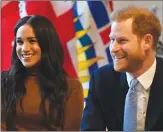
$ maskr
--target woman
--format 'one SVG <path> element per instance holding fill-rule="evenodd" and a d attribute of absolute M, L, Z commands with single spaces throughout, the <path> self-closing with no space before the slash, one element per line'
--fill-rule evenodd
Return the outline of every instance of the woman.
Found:
<path fill-rule="evenodd" d="M 34 15 L 36 16 L 27 16 L 21 19 L 16 25 L 14 31 L 15 38 L 12 56 L 12 64 L 10 69 L 6 72 L 2 72 L 1 80 L 2 90 L 2 108 L 1 112 L 2 116 L 2 123 L 1 128 L 4 130 L 21 130 L 27 130 L 79 130 L 83 109 L 83 92 L 81 84 L 78 80 L 67 76 L 62 66 L 64 59 L 61 43 L 55 29 L 50 21 L 46 18 L 42 16 Z"/>

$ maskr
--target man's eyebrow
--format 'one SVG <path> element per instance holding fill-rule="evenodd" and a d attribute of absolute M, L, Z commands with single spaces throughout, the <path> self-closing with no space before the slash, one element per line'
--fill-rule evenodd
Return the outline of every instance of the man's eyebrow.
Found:
<path fill-rule="evenodd" d="M 118 37 L 118 39 L 128 39 L 124 36 L 120 36 L 122 37 Z"/>

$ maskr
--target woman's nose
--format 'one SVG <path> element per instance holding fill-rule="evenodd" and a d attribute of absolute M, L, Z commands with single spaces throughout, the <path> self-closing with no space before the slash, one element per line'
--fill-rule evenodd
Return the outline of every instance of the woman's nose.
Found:
<path fill-rule="evenodd" d="M 24 42 L 22 49 L 25 53 L 26 52 L 30 50 L 30 44 L 26 42 Z"/>

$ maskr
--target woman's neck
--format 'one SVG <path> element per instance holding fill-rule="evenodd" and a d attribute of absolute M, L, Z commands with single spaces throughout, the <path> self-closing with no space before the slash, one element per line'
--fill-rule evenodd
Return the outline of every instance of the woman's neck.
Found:
<path fill-rule="evenodd" d="M 27 75 L 32 76 L 36 76 L 37 70 L 37 68 L 27 68 L 26 71 L 27 71 Z"/>

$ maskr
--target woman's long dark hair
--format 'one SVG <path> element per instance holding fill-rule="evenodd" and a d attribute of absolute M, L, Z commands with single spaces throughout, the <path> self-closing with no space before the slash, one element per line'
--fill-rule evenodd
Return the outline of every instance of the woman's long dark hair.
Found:
<path fill-rule="evenodd" d="M 63 123 L 64 105 L 65 97 L 67 93 L 68 88 L 66 80 L 66 74 L 63 68 L 64 56 L 61 43 L 59 39 L 58 35 L 52 23 L 46 18 L 42 16 L 34 15 L 32 16 L 27 16 L 19 20 L 14 29 L 14 34 L 16 39 L 16 34 L 18 29 L 24 24 L 28 24 L 32 27 L 35 34 L 38 42 L 41 49 L 41 59 L 37 68 L 36 75 L 38 78 L 40 86 L 40 93 L 42 100 L 40 106 L 40 110 L 42 113 L 42 126 L 47 128 L 49 130 L 56 130 L 57 127 L 63 129 Z M 25 87 L 24 82 L 27 77 L 27 70 L 22 64 L 18 58 L 16 52 L 16 41 L 15 39 L 12 55 L 12 65 L 8 72 L 7 78 L 5 79 L 6 83 L 2 86 L 6 88 L 2 89 L 2 98 L 3 102 L 2 107 L 2 120 L 6 121 L 8 130 L 14 130 L 14 127 L 12 125 L 12 119 L 16 114 L 16 105 L 20 99 L 22 111 L 23 109 L 22 104 L 23 96 L 25 95 L 26 91 Z M 45 110 L 45 100 L 49 100 L 49 116 Z M 57 116 L 54 115 L 55 111 Z"/>

